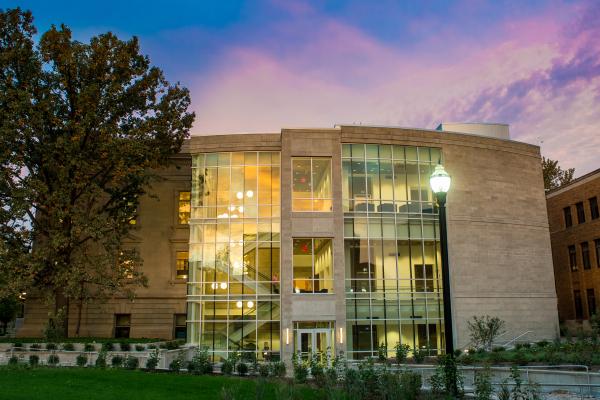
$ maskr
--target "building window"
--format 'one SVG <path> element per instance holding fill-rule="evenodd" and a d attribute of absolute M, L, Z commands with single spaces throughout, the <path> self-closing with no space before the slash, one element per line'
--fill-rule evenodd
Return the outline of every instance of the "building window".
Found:
<path fill-rule="evenodd" d="M 189 271 L 189 253 L 186 251 L 176 251 L 176 279 L 187 279 Z"/>
<path fill-rule="evenodd" d="M 600 268 L 600 239 L 595 239 L 594 243 L 595 243 L 596 262 L 597 267 Z"/>
<path fill-rule="evenodd" d="M 309 158 L 292 158 L 292 211 L 301 211 L 326 212 L 332 211 L 332 193 L 331 170 L 331 158 L 317 157 Z"/>
<path fill-rule="evenodd" d="M 576 249 L 574 245 L 572 245 L 568 246 L 569 261 L 569 265 L 572 271 L 577 271 L 577 262 Z"/>
<path fill-rule="evenodd" d="M 597 197 L 593 197 L 589 199 L 589 203 L 591 214 L 591 216 L 592 220 L 600 218 L 600 214 L 598 204 Z"/>
<path fill-rule="evenodd" d="M 115 314 L 115 319 L 114 338 L 129 338 L 130 336 L 131 318 L 131 314 Z"/>
<path fill-rule="evenodd" d="M 582 319 L 583 317 L 583 310 L 581 294 L 580 290 L 574 290 L 574 297 L 575 315 L 576 319 Z"/>
<path fill-rule="evenodd" d="M 593 288 L 591 288 L 586 290 L 587 299 L 588 311 L 588 318 L 590 318 L 594 315 L 596 314 L 596 305 L 595 292 Z"/>
<path fill-rule="evenodd" d="M 588 242 L 583 242 L 580 244 L 582 256 L 582 260 L 583 268 L 586 269 L 590 269 L 591 267 L 590 257 L 589 246 Z"/>
<path fill-rule="evenodd" d="M 175 314 L 174 317 L 174 339 L 186 339 L 187 335 L 186 316 L 186 314 Z"/>
<path fill-rule="evenodd" d="M 583 202 L 579 202 L 577 203 L 576 204 L 576 208 L 578 220 L 578 224 L 581 224 L 585 222 L 585 215 Z"/>
<path fill-rule="evenodd" d="M 563 211 L 565 223 L 565 228 L 568 228 L 572 226 L 573 224 L 571 211 L 571 207 L 570 206 L 564 208 Z"/>
<path fill-rule="evenodd" d="M 189 224 L 189 221 L 191 213 L 191 191 L 180 191 L 178 198 L 178 224 Z"/>
<path fill-rule="evenodd" d="M 332 239 L 308 238 L 293 239 L 293 263 L 294 293 L 333 293 L 333 264 L 332 243 Z"/>

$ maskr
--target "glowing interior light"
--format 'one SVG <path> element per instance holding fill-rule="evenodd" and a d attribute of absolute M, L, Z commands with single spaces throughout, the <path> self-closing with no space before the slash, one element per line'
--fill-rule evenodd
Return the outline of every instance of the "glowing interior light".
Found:
<path fill-rule="evenodd" d="M 211 287 L 213 290 L 217 288 L 217 284 L 216 283 L 212 283 L 211 286 Z"/>
<path fill-rule="evenodd" d="M 231 217 L 233 219 L 238 218 L 238 215 L 236 214 L 232 214 Z"/>
<path fill-rule="evenodd" d="M 236 195 L 237 199 L 242 199 L 243 197 L 243 192 L 237 192 Z"/>
<path fill-rule="evenodd" d="M 242 308 L 243 305 L 242 301 L 237 301 L 236 305 L 237 307 L 238 308 Z"/>
<path fill-rule="evenodd" d="M 249 308 L 253 308 L 254 306 L 254 302 L 252 301 L 248 301 L 247 303 L 247 307 Z"/>
<path fill-rule="evenodd" d="M 254 194 L 252 190 L 248 190 L 246 193 L 246 195 L 248 198 L 252 198 Z"/>
<path fill-rule="evenodd" d="M 234 205 L 230 205 L 229 210 L 231 211 L 235 211 L 236 207 Z"/>
<path fill-rule="evenodd" d="M 227 289 L 227 285 L 228 286 L 226 282 L 222 282 L 221 284 L 220 282 L 220 288 L 224 290 L 225 289 Z"/>
<path fill-rule="evenodd" d="M 242 213 L 244 212 L 244 208 L 243 206 L 239 206 L 238 209 L 239 212 Z"/>
<path fill-rule="evenodd" d="M 286 328 L 286 345 L 289 345 L 290 341 L 289 343 L 289 328 Z"/>
<path fill-rule="evenodd" d="M 300 293 L 300 290 L 297 286 L 295 289 L 295 293 Z"/>

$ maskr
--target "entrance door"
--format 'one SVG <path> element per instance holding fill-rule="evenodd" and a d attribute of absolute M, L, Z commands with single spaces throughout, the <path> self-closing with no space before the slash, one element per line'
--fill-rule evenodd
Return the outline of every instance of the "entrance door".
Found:
<path fill-rule="evenodd" d="M 331 345 L 331 333 L 330 329 L 324 328 L 316 328 L 314 329 L 298 329 L 296 340 L 297 340 L 296 347 L 300 357 L 304 360 L 312 356 L 312 353 L 320 353 L 323 355 L 327 354 L 328 349 Z M 333 349 L 329 350 L 333 352 Z"/>

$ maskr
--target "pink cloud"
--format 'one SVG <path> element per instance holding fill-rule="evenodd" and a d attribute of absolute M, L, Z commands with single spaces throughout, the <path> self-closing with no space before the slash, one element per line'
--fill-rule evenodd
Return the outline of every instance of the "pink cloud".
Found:
<path fill-rule="evenodd" d="M 503 122 L 510 123 L 513 139 L 537 143 L 543 140 L 542 153 L 562 162 L 564 166 L 574 166 L 580 174 L 599 167 L 596 154 L 589 151 L 590 146 L 600 147 L 600 109 L 598 102 L 600 91 L 600 53 L 598 21 L 599 7 L 582 10 L 577 7 L 557 5 L 545 14 L 492 27 L 485 38 L 457 38 L 450 33 L 445 37 L 430 37 L 420 45 L 418 51 L 408 51 L 377 40 L 355 27 L 314 13 L 312 9 L 300 8 L 291 11 L 307 16 L 291 24 L 275 25 L 275 31 L 286 37 L 304 31 L 299 44 L 275 50 L 267 46 L 229 48 L 219 63 L 192 88 L 197 119 L 194 134 L 212 134 L 236 132 L 276 132 L 282 127 L 305 126 L 330 127 L 337 123 L 354 123 L 408 126 L 431 128 L 442 120 Z"/>

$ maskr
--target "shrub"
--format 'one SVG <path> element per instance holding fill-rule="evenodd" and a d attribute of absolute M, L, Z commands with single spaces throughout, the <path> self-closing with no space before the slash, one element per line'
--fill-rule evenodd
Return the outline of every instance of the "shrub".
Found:
<path fill-rule="evenodd" d="M 258 372 L 260 376 L 265 378 L 269 376 L 270 374 L 270 369 L 268 364 L 264 363 L 263 363 L 258 366 Z"/>
<path fill-rule="evenodd" d="M 307 379 L 308 375 L 308 367 L 306 363 L 301 359 L 297 353 L 294 353 L 292 359 L 294 376 L 294 380 L 298 383 L 305 383 Z"/>
<path fill-rule="evenodd" d="M 244 362 L 240 362 L 237 366 L 237 371 L 241 377 L 247 374 L 248 372 L 248 365 Z"/>
<path fill-rule="evenodd" d="M 172 341 L 168 341 L 160 344 L 160 348 L 169 350 L 173 350 L 177 349 L 181 346 L 182 342 L 178 340 L 174 340 Z"/>
<path fill-rule="evenodd" d="M 24 351 L 25 349 L 24 344 L 21 342 L 15 342 L 13 345 L 13 349 L 16 351 Z"/>
<path fill-rule="evenodd" d="M 227 359 L 222 362 L 221 368 L 221 372 L 225 375 L 232 375 L 234 370 L 235 364 L 232 359 Z"/>
<path fill-rule="evenodd" d="M 403 344 L 397 343 L 395 347 L 396 356 L 396 360 L 397 364 L 400 364 L 405 363 L 410 350 L 410 346 L 407 344 Z"/>
<path fill-rule="evenodd" d="M 30 355 L 29 358 L 29 364 L 31 367 L 35 367 L 39 365 L 39 356 L 37 355 Z"/>
<path fill-rule="evenodd" d="M 87 342 L 84 346 L 84 351 L 88 352 L 92 352 L 95 351 L 95 347 L 94 344 L 88 343 Z"/>
<path fill-rule="evenodd" d="M 131 344 L 127 342 L 122 342 L 118 345 L 120 346 L 120 350 L 123 351 L 127 352 L 131 350 Z"/>
<path fill-rule="evenodd" d="M 73 343 L 66 343 L 62 345 L 63 350 L 68 351 L 74 351 L 75 348 Z"/>
<path fill-rule="evenodd" d="M 286 373 L 286 367 L 284 362 L 280 361 L 276 362 L 271 362 L 269 365 L 269 376 L 273 377 L 277 377 L 281 378 L 285 377 Z"/>
<path fill-rule="evenodd" d="M 98 368 L 106 368 L 107 366 L 107 353 L 105 350 L 101 350 L 95 362 L 95 366 Z"/>
<path fill-rule="evenodd" d="M 8 365 L 13 366 L 17 365 L 19 361 L 19 359 L 18 357 L 13 355 L 13 356 L 10 357 L 8 361 Z"/>
<path fill-rule="evenodd" d="M 202 349 L 198 348 L 193 356 L 191 360 L 188 364 L 188 370 L 193 373 L 197 375 L 205 374 L 209 374 L 213 372 L 213 366 L 211 362 L 206 348 Z"/>
<path fill-rule="evenodd" d="M 123 364 L 124 359 L 122 356 L 118 355 L 114 355 L 111 359 L 111 366 L 114 368 L 118 368 L 122 366 Z"/>
<path fill-rule="evenodd" d="M 134 370 L 138 368 L 139 366 L 139 359 L 130 355 L 128 355 L 125 360 L 124 365 L 125 369 L 132 370 Z"/>
<path fill-rule="evenodd" d="M 55 366 L 59 364 L 59 356 L 55 354 L 50 354 L 52 355 L 49 355 L 47 360 L 47 364 L 51 366 Z"/>
<path fill-rule="evenodd" d="M 475 371 L 474 386 L 474 392 L 476 400 L 491 400 L 493 393 L 493 388 L 491 382 L 491 372 L 490 367 L 486 365 L 483 370 Z"/>
<path fill-rule="evenodd" d="M 365 385 L 361 381 L 360 376 L 358 371 L 354 369 L 346 367 L 343 374 L 344 377 L 343 382 L 343 389 L 345 394 L 348 399 L 361 399 L 366 397 Z"/>
<path fill-rule="evenodd" d="M 147 360 L 146 365 L 146 369 L 151 370 L 151 371 L 155 370 L 158 365 L 160 358 L 160 352 L 159 350 L 155 348 L 150 354 Z"/>
<path fill-rule="evenodd" d="M 421 349 L 417 347 L 415 347 L 413 351 L 413 358 L 415 362 L 419 364 L 423 363 L 428 352 L 426 348 Z"/>
<path fill-rule="evenodd" d="M 387 346 L 383 344 L 382 344 L 377 348 L 378 356 L 378 360 L 381 362 L 385 362 L 387 359 Z"/>
<path fill-rule="evenodd" d="M 102 350 L 107 352 L 109 351 L 113 351 L 114 349 L 114 344 L 111 342 L 106 342 L 102 344 Z"/>
<path fill-rule="evenodd" d="M 31 344 L 29 348 L 30 351 L 37 351 L 41 350 L 41 345 L 38 343 L 33 343 L 35 344 Z"/>
<path fill-rule="evenodd" d="M 316 384 L 320 387 L 325 387 L 326 383 L 324 367 L 321 361 L 321 355 L 315 352 L 310 359 L 310 372 L 314 379 Z"/>
<path fill-rule="evenodd" d="M 422 376 L 418 373 L 411 371 L 403 371 L 400 375 L 400 385 L 403 390 L 404 394 L 404 400 L 416 400 L 419 396 L 421 390 L 422 384 Z"/>
<path fill-rule="evenodd" d="M 156 348 L 158 347 L 154 344 L 150 344 L 146 347 L 150 350 L 158 349 Z"/>
<path fill-rule="evenodd" d="M 505 350 L 505 348 L 501 346 L 497 346 L 492 348 L 492 352 L 496 352 L 494 353 L 500 352 L 504 352 Z"/>
<path fill-rule="evenodd" d="M 57 349 L 57 345 L 54 343 L 47 343 L 46 345 L 46 349 L 49 350 L 55 350 Z"/>
<path fill-rule="evenodd" d="M 84 354 L 79 354 L 76 358 L 76 365 L 79 367 L 84 367 L 86 366 L 88 361 L 88 357 Z"/>
<path fill-rule="evenodd" d="M 538 341 L 536 344 L 537 347 L 543 348 L 547 347 L 550 343 L 549 341 L 545 340 L 540 340 L 542 341 Z"/>
<path fill-rule="evenodd" d="M 169 365 L 169 370 L 173 371 L 174 372 L 180 372 L 183 366 L 183 352 L 180 351 L 175 359 L 172 360 Z"/>
<path fill-rule="evenodd" d="M 464 393 L 463 385 L 464 379 L 459 369 L 455 358 L 451 355 L 443 355 L 438 358 L 438 365 L 435 372 L 430 379 L 432 390 L 437 394 L 445 393 L 455 398 L 458 397 L 462 397 Z"/>
<path fill-rule="evenodd" d="M 472 343 L 477 347 L 483 348 L 487 350 L 491 350 L 493 341 L 500 335 L 504 333 L 505 322 L 497 317 L 491 317 L 488 315 L 483 316 L 473 316 L 467 323 Z"/>
<path fill-rule="evenodd" d="M 136 345 L 135 346 L 135 350 L 140 352 L 145 350 L 146 349 L 144 345 L 138 344 Z"/>

